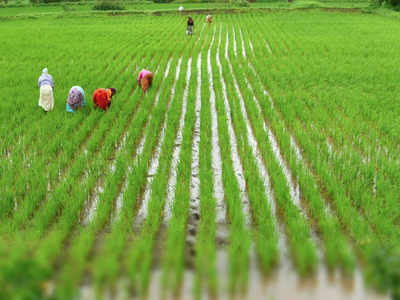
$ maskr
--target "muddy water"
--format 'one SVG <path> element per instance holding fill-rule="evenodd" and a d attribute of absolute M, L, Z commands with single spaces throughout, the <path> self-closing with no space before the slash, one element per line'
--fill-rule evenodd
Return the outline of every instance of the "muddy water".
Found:
<path fill-rule="evenodd" d="M 250 224 L 251 220 L 250 209 L 250 205 L 247 193 L 246 187 L 246 183 L 244 177 L 244 172 L 241 163 L 237 148 L 237 141 L 235 133 L 233 127 L 233 122 L 231 116 L 231 110 L 226 89 L 226 85 L 225 81 L 223 77 L 223 72 L 221 63 L 219 58 L 221 35 L 222 30 L 220 31 L 219 42 L 217 52 L 216 60 L 220 75 L 220 80 L 221 82 L 224 101 L 224 105 L 228 122 L 228 131 L 230 143 L 232 161 L 235 174 L 241 193 L 243 213 L 246 221 L 246 224 Z M 226 54 L 229 41 L 228 40 L 228 33 L 227 35 L 227 41 L 225 51 Z"/>
<path fill-rule="evenodd" d="M 95 215 L 97 210 L 98 202 L 99 204 L 99 199 L 101 195 L 104 191 L 104 187 L 102 183 L 98 182 L 94 189 L 93 196 L 89 196 L 89 199 L 92 198 L 92 200 L 89 205 L 85 207 L 84 216 L 82 222 L 82 224 L 86 226 L 87 225 L 91 222 Z"/>
<path fill-rule="evenodd" d="M 354 280 L 344 279 L 338 274 L 328 275 L 322 264 L 315 277 L 301 280 L 289 262 L 289 258 L 285 256 L 281 258 L 281 262 L 278 269 L 267 278 L 263 276 L 257 267 L 258 263 L 254 248 L 251 255 L 251 263 L 248 293 L 245 297 L 240 297 L 240 299 L 283 299 L 306 300 L 342 300 L 389 300 L 388 296 L 378 294 L 366 288 L 363 282 L 360 272 L 356 272 Z"/>
<path fill-rule="evenodd" d="M 221 154 L 219 144 L 218 129 L 218 125 L 216 107 L 215 103 L 216 99 L 214 88 L 212 71 L 211 56 L 211 49 L 214 43 L 216 28 L 215 26 L 211 43 L 208 50 L 207 59 L 207 71 L 209 75 L 209 84 L 210 98 L 212 129 L 211 127 L 212 134 L 211 138 L 212 144 L 212 165 L 214 181 L 213 192 L 214 196 L 216 199 L 216 223 L 226 223 L 226 207 L 224 199 L 224 191 L 222 181 L 222 165 Z"/>
<path fill-rule="evenodd" d="M 190 198 L 189 215 L 195 218 L 200 218 L 200 181 L 199 174 L 200 168 L 199 164 L 200 154 L 200 131 L 201 95 L 201 51 L 198 56 L 197 63 L 197 88 L 196 92 L 195 113 L 195 123 L 192 150 L 192 158 L 191 171 Z"/>
<path fill-rule="evenodd" d="M 191 69 L 192 59 L 191 56 L 188 60 L 187 72 L 186 81 L 186 85 L 184 90 L 183 97 L 182 110 L 180 118 L 178 132 L 175 141 L 175 145 L 172 157 L 171 168 L 171 172 L 170 177 L 168 183 L 167 192 L 166 203 L 164 207 L 164 223 L 169 223 L 169 221 L 172 216 L 172 212 L 173 202 L 175 198 L 175 194 L 177 177 L 177 169 L 183 136 L 183 130 L 185 123 L 185 119 L 187 108 L 187 102 L 189 87 L 189 83 L 191 75 Z"/>
<path fill-rule="evenodd" d="M 168 120 L 168 115 L 166 115 L 161 131 L 159 141 L 156 147 L 154 155 L 151 161 L 149 170 L 143 199 L 141 203 L 135 223 L 135 226 L 141 224 L 147 215 L 147 210 L 149 202 L 151 195 L 151 184 L 156 173 L 158 168 L 159 162 L 159 158 L 161 154 L 161 148 L 164 140 L 165 134 L 166 125 Z M 182 61 L 182 58 L 179 58 L 176 70 L 175 80 L 171 89 L 171 99 L 174 97 L 176 84 L 179 78 L 180 74 L 180 69 Z M 169 109 L 171 105 L 172 99 L 168 105 L 166 114 L 168 114 Z"/>

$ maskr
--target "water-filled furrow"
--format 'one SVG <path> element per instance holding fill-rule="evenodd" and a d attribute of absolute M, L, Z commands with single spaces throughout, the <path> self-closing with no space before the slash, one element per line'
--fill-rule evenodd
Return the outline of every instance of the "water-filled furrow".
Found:
<path fill-rule="evenodd" d="M 240 34 L 241 42 L 242 50 L 242 54 L 243 58 L 247 58 L 246 50 L 244 41 L 243 36 L 241 28 L 239 32 Z"/>
<path fill-rule="evenodd" d="M 268 42 L 269 41 L 265 41 L 266 47 L 269 53 L 272 54 L 272 50 Z"/>
<path fill-rule="evenodd" d="M 210 106 L 211 106 L 211 127 L 212 134 L 211 138 L 212 142 L 212 165 L 214 181 L 213 192 L 214 196 L 216 199 L 216 223 L 226 223 L 226 205 L 224 199 L 224 192 L 222 180 L 222 164 L 221 153 L 219 145 L 218 129 L 218 125 L 216 107 L 215 100 L 216 102 L 216 97 L 214 89 L 212 70 L 211 57 L 211 49 L 213 45 L 215 37 L 215 33 L 216 29 L 214 29 L 213 36 L 208 50 L 207 57 L 207 71 L 209 75 Z"/>
<path fill-rule="evenodd" d="M 200 167 L 199 163 L 200 159 L 200 129 L 201 95 L 201 51 L 198 56 L 197 63 L 197 87 L 196 91 L 195 114 L 195 125 L 193 135 L 192 158 L 191 171 L 190 197 L 190 201 L 189 212 L 190 216 L 195 216 L 200 217 L 200 180 L 199 176 Z"/>
<path fill-rule="evenodd" d="M 173 202 L 175 198 L 175 189 L 177 177 L 177 168 L 179 160 L 179 156 L 181 151 L 181 147 L 183 135 L 183 130 L 185 123 L 185 119 L 187 107 L 187 101 L 189 89 L 189 83 L 191 75 L 191 70 L 192 58 L 190 57 L 188 61 L 186 80 L 186 85 L 183 93 L 183 97 L 182 110 L 179 122 L 179 126 L 176 138 L 175 139 L 175 145 L 172 157 L 171 166 L 171 172 L 170 177 L 168 181 L 166 202 L 164 208 L 164 222 L 169 224 L 169 221 L 172 216 L 172 210 Z"/>
<path fill-rule="evenodd" d="M 237 56 L 237 48 L 236 35 L 235 30 L 236 29 L 232 28 L 233 34 L 233 43 L 234 55 Z"/>
<path fill-rule="evenodd" d="M 223 71 L 219 56 L 220 54 L 220 44 L 221 38 L 219 38 L 219 42 L 217 50 L 216 58 L 216 62 L 219 70 L 220 78 L 220 84 L 221 82 L 225 110 L 228 123 L 228 130 L 231 152 L 231 158 L 233 163 L 233 167 L 235 174 L 241 193 L 242 207 L 246 222 L 246 224 L 250 224 L 251 220 L 250 209 L 250 205 L 248 195 L 246 189 L 246 185 L 243 168 L 241 163 L 240 158 L 237 147 L 237 141 L 233 126 L 233 122 L 231 116 L 231 110 L 229 102 L 226 88 L 226 84 L 223 75 Z M 222 29 L 221 27 L 220 36 L 221 36 Z M 225 48 L 225 54 L 227 51 Z M 228 46 L 228 44 L 225 45 Z"/>

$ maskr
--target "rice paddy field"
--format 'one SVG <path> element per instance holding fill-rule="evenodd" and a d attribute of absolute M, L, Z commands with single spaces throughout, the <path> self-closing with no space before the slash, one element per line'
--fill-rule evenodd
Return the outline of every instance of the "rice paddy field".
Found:
<path fill-rule="evenodd" d="M 265 13 L 217 14 L 211 27 L 204 23 L 205 15 L 194 15 L 195 29 L 193 37 L 185 36 L 186 16 L 175 14 L 96 17 L 62 16 L 6 20 L 1 23 L 0 128 L 0 287 L 0 299 L 398 299 L 400 295 L 400 156 L 399 147 L 400 125 L 400 24 L 398 19 L 354 12 L 314 10 L 300 11 L 275 11 Z M 45 66 L 55 79 L 55 109 L 45 114 L 38 105 L 37 79 Z M 91 94 L 98 87 L 114 87 L 118 90 L 110 109 L 106 113 L 92 108 Z M 74 114 L 64 112 L 68 90 L 75 85 L 82 86 L 86 94 L 88 106 Z M 153 86 L 145 96 L 137 85 L 136 78 L 142 67 L 154 71 Z"/>

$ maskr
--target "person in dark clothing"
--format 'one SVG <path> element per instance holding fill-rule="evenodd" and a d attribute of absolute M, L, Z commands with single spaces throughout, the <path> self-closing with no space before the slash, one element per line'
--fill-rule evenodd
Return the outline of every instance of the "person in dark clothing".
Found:
<path fill-rule="evenodd" d="M 188 17 L 187 26 L 187 33 L 188 35 L 192 35 L 193 33 L 194 22 L 192 18 L 191 17 L 191 16 Z"/>

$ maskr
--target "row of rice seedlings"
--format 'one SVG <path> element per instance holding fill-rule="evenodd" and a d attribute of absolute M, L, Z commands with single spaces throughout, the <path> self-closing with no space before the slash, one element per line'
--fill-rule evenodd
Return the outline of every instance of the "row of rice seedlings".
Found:
<path fill-rule="evenodd" d="M 232 156 L 232 160 L 236 178 L 241 192 L 242 206 L 243 211 L 245 218 L 246 224 L 250 224 L 250 206 L 248 196 L 246 189 L 246 184 L 244 180 L 243 169 L 240 161 L 240 157 L 237 150 L 237 143 L 235 134 L 232 123 L 229 101 L 228 100 L 226 85 L 225 80 L 223 74 L 220 56 L 221 41 L 222 27 L 219 34 L 220 35 L 218 44 L 216 60 L 220 76 L 220 81 L 222 89 L 224 102 L 224 106 L 227 114 L 228 126 Z M 225 53 L 227 53 L 228 45 L 226 42 Z M 226 35 L 226 40 L 228 37 Z"/>
<path fill-rule="evenodd" d="M 216 97 L 214 87 L 214 82 L 212 74 L 211 49 L 214 44 L 215 39 L 215 35 L 217 27 L 214 27 L 213 37 L 207 53 L 207 71 L 209 75 L 208 79 L 209 85 L 209 99 L 211 106 L 211 130 L 212 158 L 213 180 L 214 181 L 213 190 L 213 195 L 216 199 L 217 203 L 216 202 L 217 223 L 226 223 L 226 205 L 224 199 L 225 196 L 223 187 L 222 178 L 222 164 L 221 153 L 219 144 L 218 129 L 218 124 L 216 111 L 215 106 Z"/>
<path fill-rule="evenodd" d="M 314 244 L 311 239 L 310 227 L 305 217 L 293 201 L 289 188 L 289 184 L 284 175 L 281 167 L 272 151 L 268 136 L 270 133 L 265 129 L 262 120 L 256 116 L 260 114 L 256 111 L 253 111 L 248 114 L 253 127 L 254 132 L 260 146 L 260 151 L 265 161 L 269 167 L 269 172 L 271 176 L 272 183 L 278 204 L 278 212 L 285 222 L 287 232 L 289 239 L 289 245 L 291 249 L 294 262 L 297 267 L 298 271 L 302 274 L 308 273 L 313 271 L 317 262 L 316 249 Z M 242 85 L 246 85 L 243 79 L 238 81 Z M 253 97 L 249 96 L 250 100 Z"/>
<path fill-rule="evenodd" d="M 324 159 L 321 152 L 323 147 L 316 148 L 315 145 L 316 139 L 311 143 L 308 139 L 308 144 L 302 144 L 302 148 L 306 155 L 307 151 L 312 151 L 312 155 L 309 156 L 315 158 L 310 160 L 318 175 L 319 173 L 319 183 L 322 189 L 326 191 L 333 200 L 341 222 L 341 223 L 346 225 L 348 231 L 354 240 L 358 243 L 357 245 L 361 251 L 363 256 L 368 259 L 368 256 L 374 255 L 372 249 L 377 248 L 376 240 L 371 235 L 369 227 L 351 204 L 351 203 L 343 190 L 340 190 L 343 188 L 342 183 L 332 176 L 329 165 L 326 163 L 329 159 Z M 295 130 L 297 138 L 304 143 L 304 141 L 299 138 L 305 135 L 303 126 L 299 125 L 296 119 L 291 118 L 291 127 Z M 306 131 L 307 137 L 320 135 L 310 126 L 308 126 Z M 329 157 L 329 151 L 326 146 L 324 151 L 327 155 L 324 157 Z M 288 106 L 282 111 L 284 114 L 288 111 Z M 302 112 L 305 110 L 299 108 L 298 112 Z M 363 243 L 363 241 L 368 240 L 368 244 Z M 315 133 L 310 134 L 310 130 Z M 270 80 L 270 85 L 274 85 L 272 83 Z M 318 161 L 314 161 L 316 157 Z"/>
<path fill-rule="evenodd" d="M 295 150 L 291 143 L 291 138 L 287 133 L 281 119 L 276 115 L 276 111 L 272 109 L 271 105 L 265 101 L 261 101 L 253 95 L 255 101 L 257 111 L 261 114 L 261 110 L 270 112 L 267 114 L 263 112 L 264 118 L 269 120 L 274 131 L 278 132 L 280 148 L 290 165 L 291 170 L 296 174 L 296 180 L 300 185 L 303 201 L 311 218 L 316 221 L 324 243 L 325 257 L 328 263 L 328 267 L 332 268 L 340 264 L 346 272 L 351 272 L 354 267 L 354 258 L 353 258 L 346 240 L 340 231 L 340 225 L 338 220 L 331 214 L 329 210 L 325 209 L 327 202 L 322 199 L 322 196 L 316 187 L 312 177 L 307 170 L 304 161 L 296 155 Z M 245 64 L 244 60 L 240 65 L 237 63 L 239 73 L 246 74 L 246 77 L 250 77 L 250 82 L 258 83 L 258 78 L 253 74 L 252 69 Z M 246 79 L 245 82 L 248 87 L 248 92 L 252 92 L 249 96 L 255 92 Z M 261 84 L 257 90 L 259 91 L 258 95 L 263 95 L 263 87 Z M 239 67 L 244 65 L 245 71 Z M 260 100 L 266 97 L 265 97 L 260 96 Z"/>
<path fill-rule="evenodd" d="M 215 245 L 216 229 L 216 201 L 214 192 L 215 188 L 215 182 L 213 182 L 212 155 L 217 155 L 212 153 L 212 140 L 210 98 L 210 92 L 207 84 L 208 80 L 207 63 L 206 55 L 199 52 L 197 72 L 198 78 L 197 85 L 198 89 L 196 97 L 200 98 L 200 114 L 196 111 L 196 118 L 200 118 L 200 125 L 199 166 L 200 194 L 200 219 L 197 232 L 195 266 L 196 274 L 194 291 L 197 299 L 201 298 L 203 290 L 208 291 L 213 296 L 217 295 L 218 285 L 216 270 L 216 249 Z M 213 42 L 210 40 L 206 48 L 208 52 Z M 216 35 L 214 30 L 213 37 Z"/>
<path fill-rule="evenodd" d="M 62 153 L 55 153 L 50 150 L 55 144 L 47 144 L 44 148 L 47 154 L 33 160 L 32 164 L 28 170 L 28 174 L 25 174 L 16 179 L 14 183 L 8 185 L 11 195 L 15 189 L 15 200 L 21 207 L 17 207 L 17 212 L 16 221 L 22 222 L 26 221 L 36 206 L 37 201 L 43 199 L 56 182 L 60 180 L 60 170 L 64 170 L 70 163 L 77 151 L 82 150 L 80 147 L 87 139 L 100 118 L 103 114 L 95 114 L 88 115 L 80 112 L 76 118 L 82 122 L 86 118 L 85 123 L 78 132 L 71 137 L 62 147 Z M 29 193 L 29 186 L 41 187 L 41 194 Z M 41 174 L 46 172 L 46 166 L 47 162 L 53 160 L 48 166 L 50 174 Z M 88 107 L 90 104 L 90 95 L 88 98 Z M 30 197 L 25 202 L 23 197 Z M 42 180 L 48 176 L 49 181 Z M 58 137 L 55 143 L 60 144 Z M 9 210 L 12 206 L 12 203 L 9 203 Z M 129 57 L 127 56 L 126 61 L 129 62 Z M 26 210 L 26 205 L 31 208 Z"/>
<path fill-rule="evenodd" d="M 234 170 L 232 152 L 231 139 L 229 132 L 227 113 L 223 101 L 222 81 L 221 72 L 219 69 L 220 64 L 219 60 L 220 46 L 223 40 L 221 36 L 222 28 L 220 28 L 217 48 L 211 49 L 211 56 L 216 58 L 212 62 L 212 71 L 216 96 L 216 107 L 218 119 L 219 138 L 222 157 L 222 176 L 224 187 L 225 197 L 230 224 L 231 233 L 230 233 L 228 250 L 229 260 L 229 291 L 232 293 L 244 291 L 246 289 L 248 277 L 249 251 L 250 245 L 250 234 L 249 229 L 246 225 L 246 219 L 243 211 L 242 198 L 243 191 L 241 190 Z"/>
<path fill-rule="evenodd" d="M 181 141 L 180 150 L 176 172 L 176 184 L 174 190 L 172 201 L 165 203 L 164 217 L 167 221 L 168 227 L 166 234 L 166 240 L 163 249 L 162 260 L 163 278 L 162 287 L 167 293 L 169 289 L 177 294 L 181 285 L 185 264 L 186 236 L 186 228 L 188 220 L 189 205 L 190 199 L 190 190 L 192 147 L 193 133 L 195 117 L 194 113 L 195 103 L 194 99 L 195 91 L 196 70 L 192 67 L 193 63 L 192 57 L 188 57 L 186 84 L 183 96 L 183 107 L 181 116 L 181 120 L 176 140 L 181 136 Z"/>
<path fill-rule="evenodd" d="M 228 28 L 226 35 L 225 50 L 224 60 L 222 64 L 223 69 L 229 70 L 224 77 L 227 83 L 228 97 L 232 111 L 233 123 L 238 141 L 237 145 L 245 173 L 246 184 L 252 209 L 252 214 L 254 233 L 254 242 L 260 261 L 263 273 L 268 273 L 278 260 L 278 244 L 276 222 L 272 213 L 274 208 L 269 205 L 273 197 L 267 185 L 264 181 L 269 179 L 261 177 L 268 175 L 261 157 L 258 143 L 254 136 L 253 131 L 246 115 L 248 113 L 242 111 L 242 107 L 244 99 L 237 83 L 236 77 L 232 70 L 237 67 L 234 59 L 234 68 L 231 64 L 228 51 L 229 47 Z M 236 90 L 236 95 L 233 94 L 232 90 Z M 242 49 L 242 54 L 246 51 Z M 244 119 L 239 116 L 243 115 Z"/>

